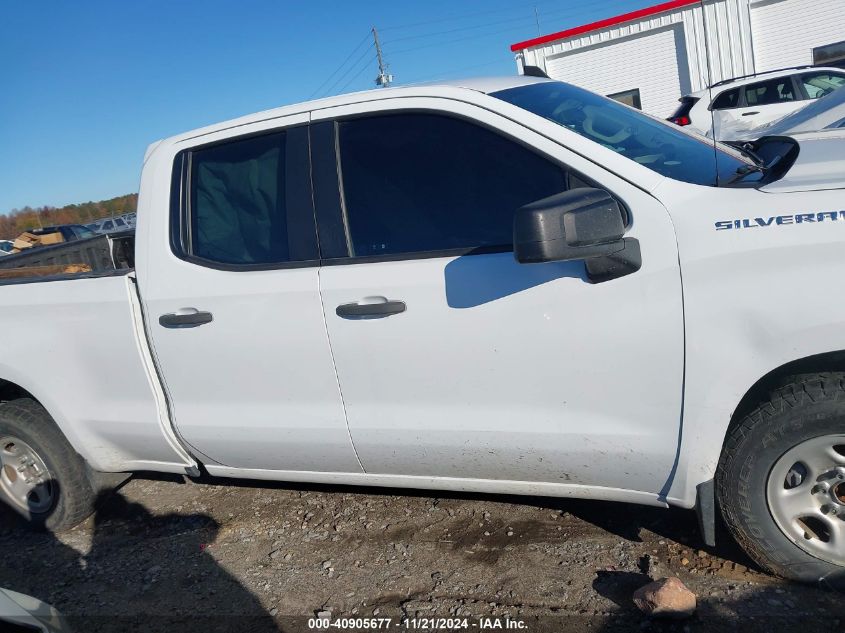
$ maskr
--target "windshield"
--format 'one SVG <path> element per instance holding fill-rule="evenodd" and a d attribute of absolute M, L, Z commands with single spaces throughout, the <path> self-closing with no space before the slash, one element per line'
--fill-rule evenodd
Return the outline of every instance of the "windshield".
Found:
<path fill-rule="evenodd" d="M 544 82 L 490 93 L 494 97 L 525 109 L 563 126 L 656 172 L 679 181 L 710 186 L 733 184 L 741 178 L 746 183 L 760 179 L 762 175 L 753 162 L 743 160 L 740 155 L 703 137 L 699 137 L 612 100 L 563 82 Z"/>

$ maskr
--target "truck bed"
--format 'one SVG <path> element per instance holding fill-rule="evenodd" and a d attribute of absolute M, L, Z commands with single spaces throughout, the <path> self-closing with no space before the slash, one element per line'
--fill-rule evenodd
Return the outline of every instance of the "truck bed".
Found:
<path fill-rule="evenodd" d="M 12 280 L 29 280 L 35 278 L 41 280 L 51 277 L 64 277 L 68 275 L 93 276 L 100 276 L 118 271 L 128 272 L 134 265 L 134 230 L 115 234 L 97 236 L 92 238 L 33 248 L 16 254 L 0 257 L 0 284 Z"/>

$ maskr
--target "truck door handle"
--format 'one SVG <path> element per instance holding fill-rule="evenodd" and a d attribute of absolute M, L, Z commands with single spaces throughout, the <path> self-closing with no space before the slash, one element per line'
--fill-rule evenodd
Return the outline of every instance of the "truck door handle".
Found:
<path fill-rule="evenodd" d="M 336 314 L 343 318 L 380 318 L 400 313 L 406 311 L 406 305 L 403 301 L 391 300 L 381 296 L 364 297 L 360 301 L 339 305 L 336 309 Z"/>
<path fill-rule="evenodd" d="M 759 114 L 759 111 L 751 111 L 753 112 L 748 112 L 742 113 L 741 117 L 742 116 L 746 116 L 755 115 Z"/>
<path fill-rule="evenodd" d="M 213 318 L 212 312 L 200 311 L 194 308 L 182 308 L 174 312 L 165 314 L 159 316 L 159 322 L 161 326 L 169 328 L 185 328 L 194 327 L 211 322 Z"/>

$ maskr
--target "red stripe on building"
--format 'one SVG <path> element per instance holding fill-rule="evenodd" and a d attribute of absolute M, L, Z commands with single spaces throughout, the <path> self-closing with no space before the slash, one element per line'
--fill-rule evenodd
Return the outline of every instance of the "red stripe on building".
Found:
<path fill-rule="evenodd" d="M 515 52 L 557 40 L 568 38 L 650 16 L 701 2 L 701 0 L 674 0 L 631 12 L 562 31 L 528 40 L 511 45 L 511 50 Z"/>

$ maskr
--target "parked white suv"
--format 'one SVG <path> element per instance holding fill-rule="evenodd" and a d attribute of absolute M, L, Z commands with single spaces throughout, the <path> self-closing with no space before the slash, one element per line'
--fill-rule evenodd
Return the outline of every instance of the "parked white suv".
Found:
<path fill-rule="evenodd" d="M 799 133 L 816 132 L 823 130 L 845 130 L 845 89 L 838 89 L 830 94 L 814 101 L 808 105 L 785 116 L 760 126 L 730 134 L 730 130 L 723 130 L 723 136 L 730 136 L 724 141 L 744 141 L 757 139 L 766 136 L 794 135 Z"/>
<path fill-rule="evenodd" d="M 819 98 L 845 85 L 845 70 L 831 67 L 805 66 L 757 74 L 718 82 L 706 89 L 681 97 L 678 109 L 668 120 L 679 125 L 721 140 L 725 137 L 723 132 L 731 129 L 731 133 L 759 126 L 782 117 L 806 105 L 809 100 Z"/>

